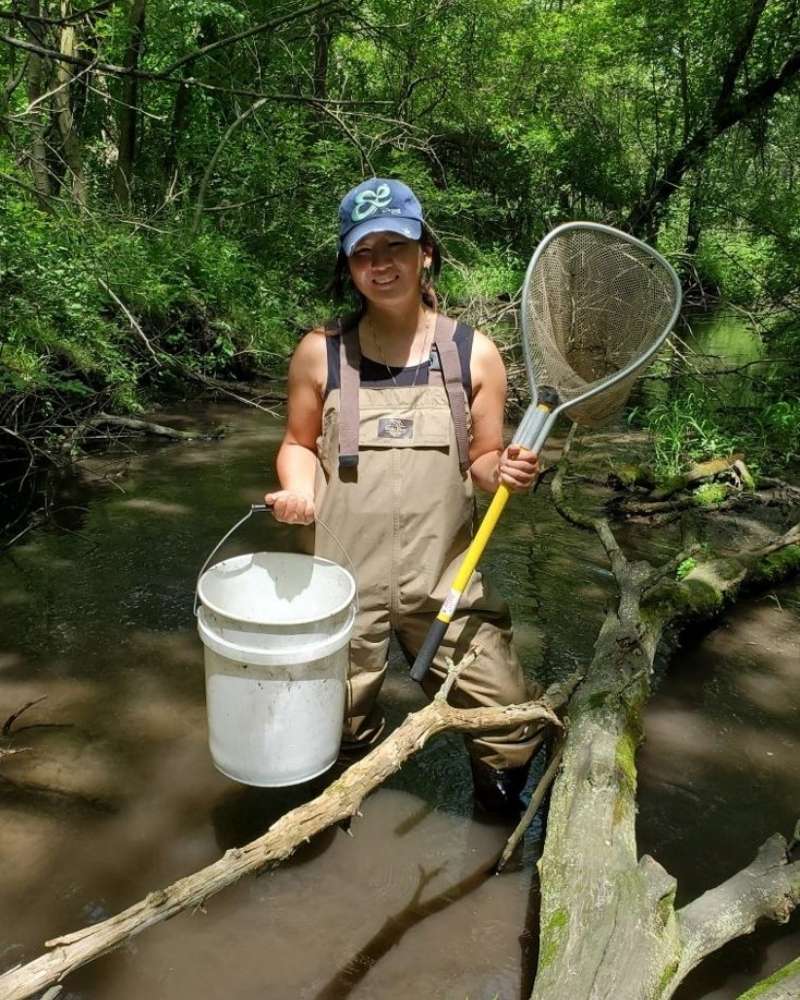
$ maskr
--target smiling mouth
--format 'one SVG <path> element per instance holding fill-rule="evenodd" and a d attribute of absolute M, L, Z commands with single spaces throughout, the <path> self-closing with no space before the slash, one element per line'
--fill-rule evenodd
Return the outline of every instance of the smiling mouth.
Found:
<path fill-rule="evenodd" d="M 373 279 L 372 282 L 373 284 L 378 286 L 385 287 L 392 284 L 397 280 L 397 276 L 391 277 L 393 278 L 383 280 L 379 279 Z"/>

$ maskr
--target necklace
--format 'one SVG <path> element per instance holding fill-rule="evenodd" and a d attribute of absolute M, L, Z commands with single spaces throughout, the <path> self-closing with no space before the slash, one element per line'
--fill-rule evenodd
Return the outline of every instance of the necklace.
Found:
<path fill-rule="evenodd" d="M 423 337 L 422 351 L 416 363 L 412 387 L 416 386 L 421 368 L 429 359 L 432 344 L 435 319 L 435 313 L 427 312 Z M 371 325 L 367 327 L 381 362 L 387 370 L 394 386 L 399 386 L 392 367 L 388 363 L 380 343 Z"/>

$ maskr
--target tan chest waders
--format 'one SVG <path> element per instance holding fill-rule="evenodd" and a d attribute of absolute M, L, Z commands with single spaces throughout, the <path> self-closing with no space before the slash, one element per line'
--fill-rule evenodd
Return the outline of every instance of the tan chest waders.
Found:
<path fill-rule="evenodd" d="M 315 500 L 321 521 L 332 526 L 357 570 L 359 608 L 351 641 L 345 740 L 367 744 L 378 737 L 385 723 L 376 700 L 385 676 L 390 635 L 393 631 L 411 662 L 441 605 L 471 539 L 474 505 L 472 483 L 468 473 L 468 411 L 451 321 L 438 316 L 434 340 L 442 371 L 429 371 L 429 384 L 362 388 L 360 380 L 361 357 L 357 327 L 339 333 L 340 386 L 330 390 L 324 403 L 322 431 L 317 443 L 319 462 Z M 473 643 L 480 644 L 480 657 L 460 677 L 449 700 L 461 707 L 497 706 L 525 701 L 530 695 L 512 644 L 508 608 L 475 573 L 423 684 L 429 698 L 443 681 L 446 656 L 458 661 Z M 487 734 L 469 743 L 470 753 L 495 768 L 510 768 L 526 763 L 539 739 L 530 740 L 524 727 L 508 732 Z M 336 560 L 341 556 L 325 532 L 316 532 L 316 553 Z"/>

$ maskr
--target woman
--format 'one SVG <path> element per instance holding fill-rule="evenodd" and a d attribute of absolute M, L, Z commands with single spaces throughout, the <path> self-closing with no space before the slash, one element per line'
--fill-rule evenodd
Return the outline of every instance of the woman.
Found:
<path fill-rule="evenodd" d="M 287 429 L 276 460 L 281 489 L 264 497 L 280 521 L 308 525 L 317 517 L 335 533 L 354 564 L 358 579 L 359 612 L 351 643 L 346 742 L 360 746 L 377 740 L 385 724 L 376 699 L 386 673 L 389 636 L 393 631 L 411 662 L 439 608 L 471 539 L 474 485 L 493 493 L 502 481 L 513 491 L 528 490 L 539 472 L 535 455 L 516 446 L 503 449 L 502 434 L 506 381 L 502 358 L 490 339 L 437 313 L 429 275 L 441 266 L 438 248 L 424 224 L 421 206 L 411 190 L 399 181 L 373 178 L 350 190 L 340 205 L 340 239 L 334 290 L 350 285 L 362 305 L 359 313 L 326 329 L 313 330 L 300 342 L 290 365 Z M 478 660 L 460 676 L 450 701 L 463 707 L 494 706 L 521 702 L 530 697 L 512 644 L 508 610 L 476 572 L 446 635 L 423 686 L 430 697 L 444 678 L 446 656 L 458 661 L 474 642 L 481 646 Z M 468 740 L 478 803 L 494 812 L 515 813 L 535 744 L 525 727 Z M 317 532 L 316 552 L 341 561 L 341 554 L 325 532 Z"/>

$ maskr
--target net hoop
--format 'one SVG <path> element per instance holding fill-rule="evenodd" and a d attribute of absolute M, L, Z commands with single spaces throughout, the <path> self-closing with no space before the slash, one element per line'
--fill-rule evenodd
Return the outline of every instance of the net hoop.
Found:
<path fill-rule="evenodd" d="M 654 356 L 675 324 L 681 308 L 682 294 L 678 277 L 671 265 L 660 253 L 637 238 L 601 223 L 575 221 L 562 224 L 547 234 L 537 247 L 527 269 L 523 286 L 522 315 L 523 352 L 533 407 L 540 401 L 540 388 L 551 383 L 537 378 L 537 360 L 541 369 L 547 366 L 542 363 L 543 349 L 537 339 L 535 310 L 530 304 L 537 289 L 535 283 L 543 280 L 539 272 L 545 268 L 543 261 L 554 243 L 570 234 L 591 233 L 601 234 L 602 238 L 630 248 L 635 257 L 631 273 L 645 272 L 647 263 L 662 270 L 658 276 L 662 298 L 671 293 L 671 310 L 658 318 L 658 323 L 663 325 L 640 350 L 635 351 L 625 364 L 601 378 L 587 382 L 585 389 L 576 388 L 582 379 L 562 357 L 558 359 L 564 371 L 570 370 L 573 379 L 566 398 L 562 395 L 563 387 L 556 384 L 550 386 L 558 393 L 560 401 L 552 411 L 553 416 L 574 410 L 570 415 L 577 422 L 589 424 L 600 422 L 623 404 L 636 377 Z M 590 407 L 580 407 L 603 392 L 609 392 L 610 405 L 604 406 L 597 401 Z M 616 305 L 619 315 L 623 316 L 623 309 Z M 550 348 L 552 359 L 558 354 Z M 664 299 L 662 307 L 670 304 Z M 616 387 L 616 394 L 610 393 Z"/>

